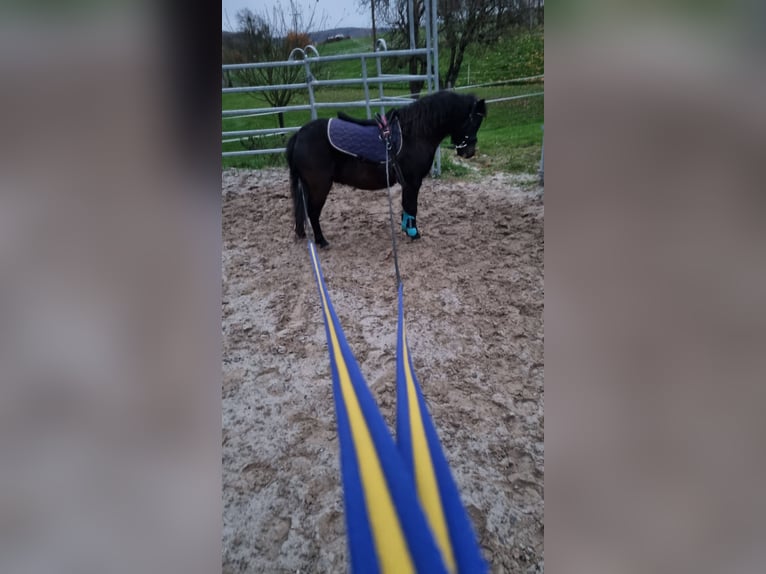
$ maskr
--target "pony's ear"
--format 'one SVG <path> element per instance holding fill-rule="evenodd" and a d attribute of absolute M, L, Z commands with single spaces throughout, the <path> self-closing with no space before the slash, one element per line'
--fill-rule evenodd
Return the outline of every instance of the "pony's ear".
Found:
<path fill-rule="evenodd" d="M 486 104 L 484 99 L 480 99 L 476 104 L 475 109 L 477 113 L 483 115 L 481 116 L 486 116 Z"/>

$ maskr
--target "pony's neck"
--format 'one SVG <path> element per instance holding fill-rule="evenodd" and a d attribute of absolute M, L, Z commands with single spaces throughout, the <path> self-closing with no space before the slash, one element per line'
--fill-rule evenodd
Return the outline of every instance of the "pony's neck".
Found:
<path fill-rule="evenodd" d="M 414 106 L 410 108 L 402 108 L 399 112 L 403 130 L 408 131 L 413 137 L 425 139 L 435 148 L 450 134 L 452 128 L 461 116 L 461 102 L 457 101 L 442 105 L 427 112 Z"/>
<path fill-rule="evenodd" d="M 444 121 L 433 125 L 432 135 L 429 135 L 429 140 L 434 146 L 438 146 L 442 141 L 450 135 L 451 118 L 449 118 Z M 453 114 L 450 112 L 450 116 Z"/>
<path fill-rule="evenodd" d="M 423 137 L 428 140 L 435 148 L 446 138 L 450 135 L 450 130 L 455 112 L 455 108 L 451 108 L 444 111 L 437 117 L 426 124 L 426 130 Z"/>

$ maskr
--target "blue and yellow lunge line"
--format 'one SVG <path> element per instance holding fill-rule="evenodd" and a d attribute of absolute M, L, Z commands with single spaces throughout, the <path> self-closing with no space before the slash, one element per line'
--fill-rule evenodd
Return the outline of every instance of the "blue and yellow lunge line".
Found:
<path fill-rule="evenodd" d="M 450 573 L 486 572 L 487 567 L 481 555 L 471 523 L 460 499 L 459 493 L 422 394 L 412 363 L 406 337 L 406 329 L 403 313 L 403 287 L 400 282 L 398 289 L 397 368 L 397 442 L 405 465 L 415 480 L 418 496 Z"/>
<path fill-rule="evenodd" d="M 412 477 L 403 465 L 398 450 L 345 338 L 327 292 L 314 244 L 310 241 L 309 248 L 320 295 L 330 356 L 340 451 L 342 480 L 344 492 L 345 512 L 352 572 L 404 574 L 409 573 L 448 573 L 413 488 Z"/>
<path fill-rule="evenodd" d="M 346 340 L 329 298 L 313 240 L 308 242 L 314 272 L 319 290 L 330 356 L 340 453 L 348 543 L 352 573 L 485 574 L 487 570 L 468 516 L 460 500 L 459 493 L 415 375 L 407 343 L 403 312 L 403 286 L 400 278 L 393 222 L 393 212 L 389 185 L 389 210 L 398 293 L 397 360 L 397 442 L 391 435 Z M 410 237 L 417 237 L 415 218 L 404 213 L 401 224 Z M 378 121 L 389 152 L 387 123 L 384 117 Z M 303 209 L 308 221 L 307 202 L 303 195 Z M 387 150 L 386 161 L 387 176 L 389 156 Z"/>

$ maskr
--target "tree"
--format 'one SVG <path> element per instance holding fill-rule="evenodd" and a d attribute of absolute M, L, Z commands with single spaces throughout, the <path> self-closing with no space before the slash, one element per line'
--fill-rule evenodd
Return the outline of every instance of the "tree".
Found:
<path fill-rule="evenodd" d="M 371 7 L 373 15 L 377 14 L 378 22 L 383 22 L 390 28 L 390 37 L 389 48 L 394 49 L 410 49 L 410 29 L 408 0 L 359 0 L 359 7 Z M 414 47 L 420 47 L 422 30 L 426 8 L 431 0 L 414 0 Z M 422 75 L 426 73 L 427 61 L 425 56 L 411 56 L 404 65 L 408 68 L 408 73 L 412 75 Z M 423 80 L 414 80 L 409 82 L 411 94 L 416 95 L 421 92 L 425 83 Z M 390 66 L 392 62 L 384 60 L 386 67 Z"/>
<path fill-rule="evenodd" d="M 498 29 L 498 5 L 502 2 L 494 2 L 490 0 L 441 0 L 441 7 L 444 42 L 448 51 L 448 67 L 444 80 L 444 84 L 449 87 L 454 87 L 460 70 L 466 49 L 475 42 L 488 42 L 495 39 Z"/>
<path fill-rule="evenodd" d="M 313 28 L 317 4 L 305 20 L 296 0 L 289 0 L 289 11 L 275 5 L 271 15 L 258 14 L 246 8 L 239 11 L 236 16 L 237 30 L 231 46 L 225 51 L 227 59 L 234 63 L 286 61 L 294 48 L 303 48 L 312 42 L 308 30 Z M 239 84 L 250 86 L 277 85 L 301 83 L 305 80 L 304 69 L 300 66 L 283 66 L 279 67 L 252 68 L 236 71 Z M 264 99 L 273 107 L 281 107 L 289 104 L 295 93 L 295 89 L 277 89 L 260 92 L 247 92 L 251 97 Z M 277 114 L 279 128 L 285 127 L 283 112 Z M 286 22 L 285 13 L 292 15 L 291 23 Z M 316 73 L 318 66 L 314 65 L 313 69 Z"/>
<path fill-rule="evenodd" d="M 447 72 L 440 79 L 440 86 L 455 87 L 466 51 L 470 46 L 478 44 L 486 45 L 497 40 L 501 34 L 510 34 L 521 26 L 531 27 L 542 23 L 543 13 L 543 0 L 438 0 L 440 60 L 447 63 Z M 409 0 L 358 0 L 359 7 L 372 8 L 372 12 L 377 15 L 379 21 L 385 22 L 391 29 L 390 46 L 394 49 L 405 49 L 410 47 Z M 415 48 L 425 44 L 422 37 L 426 11 L 430 8 L 430 0 L 413 0 Z M 423 56 L 412 56 L 407 62 L 409 74 L 426 74 L 427 59 Z M 411 81 L 409 90 L 413 94 L 417 94 L 423 89 L 424 81 Z"/>
<path fill-rule="evenodd" d="M 441 30 L 443 35 L 445 47 L 448 51 L 448 67 L 444 80 L 445 85 L 454 87 L 460 71 L 466 49 L 473 44 L 487 44 L 496 41 L 501 34 L 510 34 L 518 27 L 524 25 L 532 26 L 534 22 L 542 19 L 542 0 L 440 0 L 439 9 L 442 20 Z"/>
<path fill-rule="evenodd" d="M 410 29 L 409 6 L 407 0 L 395 0 L 395 17 L 390 23 L 393 28 L 394 38 L 394 48 L 401 48 L 410 47 Z M 414 47 L 419 47 L 421 32 L 421 27 L 424 23 L 425 14 L 428 4 L 428 0 L 413 0 L 414 38 Z M 408 63 L 410 75 L 422 75 L 427 73 L 427 60 L 424 55 L 410 57 Z M 409 82 L 411 94 L 417 95 L 422 91 L 425 81 L 421 80 L 413 80 Z"/>

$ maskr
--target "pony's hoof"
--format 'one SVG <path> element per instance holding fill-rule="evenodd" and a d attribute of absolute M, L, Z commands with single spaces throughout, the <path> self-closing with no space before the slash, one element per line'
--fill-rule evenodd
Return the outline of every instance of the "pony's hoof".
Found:
<path fill-rule="evenodd" d="M 324 239 L 322 239 L 318 242 L 318 246 L 323 249 L 327 248 L 329 247 L 329 243 Z"/>
<path fill-rule="evenodd" d="M 414 227 L 409 227 L 405 229 L 404 230 L 405 234 L 412 240 L 419 239 L 421 236 L 418 229 Z"/>
<path fill-rule="evenodd" d="M 403 212 L 402 217 L 401 229 L 406 235 L 412 239 L 421 238 L 416 224 L 416 217 Z"/>

